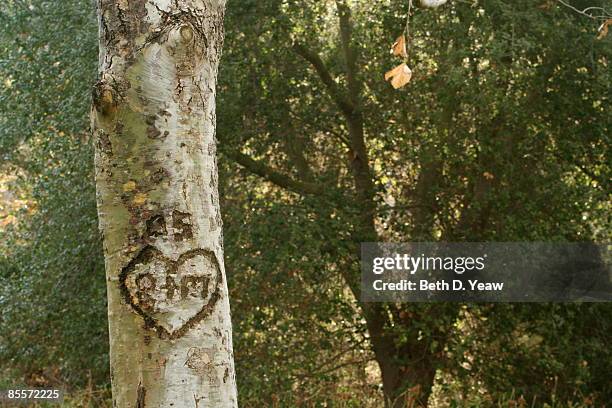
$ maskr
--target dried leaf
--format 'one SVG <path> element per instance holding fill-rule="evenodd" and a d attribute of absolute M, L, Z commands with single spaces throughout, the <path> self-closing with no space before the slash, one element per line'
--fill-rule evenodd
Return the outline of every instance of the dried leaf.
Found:
<path fill-rule="evenodd" d="M 404 86 L 410 82 L 412 76 L 412 72 L 405 62 L 400 65 L 385 73 L 385 80 L 390 82 L 392 86 L 396 89 L 400 88 Z"/>
<path fill-rule="evenodd" d="M 607 19 L 601 26 L 599 29 L 599 34 L 597 38 L 598 39 L 600 40 L 606 37 L 608 33 L 609 29 L 609 26 L 612 25 L 612 19 Z"/>
<path fill-rule="evenodd" d="M 399 56 L 405 58 L 407 58 L 407 52 L 405 36 L 401 34 L 401 36 L 397 38 L 395 42 L 393 44 L 390 53 L 395 56 Z"/>

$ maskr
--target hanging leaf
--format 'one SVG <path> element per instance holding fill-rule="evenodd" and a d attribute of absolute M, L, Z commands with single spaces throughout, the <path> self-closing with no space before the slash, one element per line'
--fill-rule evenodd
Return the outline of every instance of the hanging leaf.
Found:
<path fill-rule="evenodd" d="M 405 58 L 407 58 L 408 54 L 407 56 L 406 40 L 404 35 L 402 35 L 396 39 L 391 48 L 390 53 L 395 56 L 399 56 Z"/>
<path fill-rule="evenodd" d="M 607 19 L 601 26 L 599 29 L 599 34 L 597 38 L 601 40 L 607 36 L 609 30 L 609 26 L 612 25 L 612 19 Z"/>
<path fill-rule="evenodd" d="M 404 63 L 385 73 L 385 80 L 390 82 L 392 86 L 396 89 L 400 88 L 404 86 L 410 82 L 412 75 L 412 70 Z"/>

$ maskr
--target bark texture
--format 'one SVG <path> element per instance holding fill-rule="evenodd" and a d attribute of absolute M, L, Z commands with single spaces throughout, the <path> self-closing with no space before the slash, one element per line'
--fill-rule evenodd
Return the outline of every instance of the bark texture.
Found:
<path fill-rule="evenodd" d="M 99 80 L 94 88 L 92 118 L 96 148 L 96 177 L 100 228 L 103 234 L 107 279 L 113 397 L 115 407 L 237 407 L 228 294 L 223 261 L 222 226 L 217 187 L 215 120 L 215 87 L 223 37 L 224 0 L 98 0 L 100 35 Z"/>

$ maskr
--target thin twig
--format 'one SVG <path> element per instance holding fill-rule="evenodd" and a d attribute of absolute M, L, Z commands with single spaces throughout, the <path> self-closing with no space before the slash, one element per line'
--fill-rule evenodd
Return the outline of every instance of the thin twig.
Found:
<path fill-rule="evenodd" d="M 407 14 L 405 27 L 404 32 L 406 38 L 406 42 L 408 42 L 410 37 L 410 28 L 409 26 L 410 22 L 411 12 L 413 4 L 413 0 L 409 0 L 408 10 L 408 14 Z"/>
<path fill-rule="evenodd" d="M 573 6 L 567 2 L 563 0 L 557 0 L 558 2 L 576 12 L 577 13 L 587 17 L 594 20 L 604 20 L 612 18 L 612 13 L 602 7 L 597 7 L 591 6 L 581 10 Z M 590 14 L 590 10 L 596 10 L 601 11 L 602 15 L 596 15 Z"/>

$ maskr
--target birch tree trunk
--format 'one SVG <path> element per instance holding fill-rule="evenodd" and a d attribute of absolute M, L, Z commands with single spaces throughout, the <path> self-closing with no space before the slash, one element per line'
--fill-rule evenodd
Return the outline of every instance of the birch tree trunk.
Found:
<path fill-rule="evenodd" d="M 111 372 L 114 406 L 119 408 L 138 407 L 237 407 L 228 294 L 223 261 L 222 225 L 218 201 L 215 126 L 215 90 L 218 64 L 222 47 L 225 0 L 98 0 L 100 35 L 99 80 L 94 88 L 92 118 L 96 148 L 96 173 L 98 212 L 104 241 L 111 353 Z"/>

